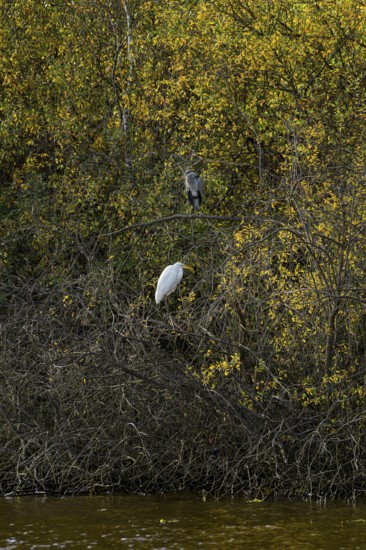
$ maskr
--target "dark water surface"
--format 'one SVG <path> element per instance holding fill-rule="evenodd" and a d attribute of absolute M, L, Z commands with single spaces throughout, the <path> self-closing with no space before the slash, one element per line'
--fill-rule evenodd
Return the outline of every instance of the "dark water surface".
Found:
<path fill-rule="evenodd" d="M 101 496 L 62 498 L 50 497 L 20 497 L 0 499 L 0 549 L 116 548 L 157 549 L 233 548 L 264 549 L 366 550 L 366 504 L 350 506 L 344 503 L 332 503 L 323 504 L 296 502 L 247 502 L 238 498 L 231 500 L 208 500 L 204 503 L 198 496 L 171 495 L 167 496 Z"/>

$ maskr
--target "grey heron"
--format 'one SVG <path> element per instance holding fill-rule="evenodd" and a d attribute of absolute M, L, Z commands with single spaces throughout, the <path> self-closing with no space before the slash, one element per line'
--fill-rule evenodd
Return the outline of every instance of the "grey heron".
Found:
<path fill-rule="evenodd" d="M 189 202 L 193 207 L 194 210 L 199 210 L 203 194 L 203 184 L 202 180 L 198 174 L 189 169 L 184 172 L 185 183 L 185 187 L 188 197 Z"/>

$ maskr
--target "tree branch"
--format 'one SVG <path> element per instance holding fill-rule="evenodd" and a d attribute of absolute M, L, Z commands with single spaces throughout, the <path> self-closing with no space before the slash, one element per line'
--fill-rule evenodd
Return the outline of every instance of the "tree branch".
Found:
<path fill-rule="evenodd" d="M 126 231 L 131 230 L 138 228 L 143 228 L 154 225 L 167 222 L 178 219 L 189 220 L 197 219 L 214 220 L 224 221 L 239 222 L 243 221 L 243 218 L 234 216 L 207 215 L 206 215 L 200 214 L 176 214 L 145 222 L 128 225 L 118 230 L 107 233 L 98 234 L 98 238 L 103 237 L 121 234 Z"/>

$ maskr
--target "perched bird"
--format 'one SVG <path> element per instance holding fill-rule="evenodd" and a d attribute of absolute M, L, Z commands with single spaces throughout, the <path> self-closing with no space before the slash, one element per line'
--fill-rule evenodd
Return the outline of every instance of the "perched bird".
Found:
<path fill-rule="evenodd" d="M 157 304 L 163 300 L 166 297 L 175 291 L 176 288 L 182 279 L 183 275 L 183 267 L 188 268 L 183 263 L 178 262 L 173 265 L 168 265 L 163 271 L 159 277 L 155 294 L 155 299 Z"/>
<path fill-rule="evenodd" d="M 187 192 L 188 196 L 189 203 L 193 206 L 194 210 L 199 210 L 203 194 L 203 183 L 199 175 L 195 172 L 189 169 L 185 171 L 184 175 L 185 181 L 185 188 Z"/>

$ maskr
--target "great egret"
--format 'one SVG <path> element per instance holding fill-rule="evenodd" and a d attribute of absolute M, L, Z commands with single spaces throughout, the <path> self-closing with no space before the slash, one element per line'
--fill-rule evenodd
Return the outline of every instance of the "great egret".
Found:
<path fill-rule="evenodd" d="M 185 181 L 185 188 L 187 192 L 188 196 L 189 203 L 193 206 L 194 210 L 199 210 L 203 194 L 203 183 L 199 175 L 195 172 L 189 169 L 185 171 L 184 175 Z"/>
<path fill-rule="evenodd" d="M 155 298 L 157 305 L 166 297 L 175 291 L 176 288 L 182 279 L 183 275 L 183 267 L 189 269 L 189 267 L 180 262 L 178 262 L 172 265 L 168 265 L 163 271 L 159 277 L 155 294 Z"/>

